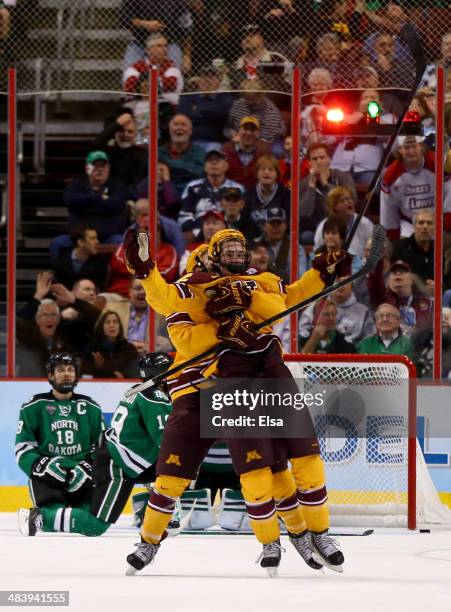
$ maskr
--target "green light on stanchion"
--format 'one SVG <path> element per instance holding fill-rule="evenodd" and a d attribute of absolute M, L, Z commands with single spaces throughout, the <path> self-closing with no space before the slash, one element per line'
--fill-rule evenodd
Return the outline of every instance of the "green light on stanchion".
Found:
<path fill-rule="evenodd" d="M 375 101 L 371 101 L 368 103 L 367 110 L 367 115 L 369 119 L 374 120 L 378 119 L 382 111 L 381 107 L 379 103 Z"/>

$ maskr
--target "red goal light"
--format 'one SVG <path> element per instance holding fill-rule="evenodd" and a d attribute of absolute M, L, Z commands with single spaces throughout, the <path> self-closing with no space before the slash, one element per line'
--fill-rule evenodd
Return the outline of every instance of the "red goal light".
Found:
<path fill-rule="evenodd" d="M 404 122 L 409 123 L 419 123 L 421 119 L 420 114 L 416 111 L 408 111 L 405 116 L 404 121 Z"/>
<path fill-rule="evenodd" d="M 344 118 L 344 114 L 341 108 L 334 108 L 332 109 L 328 109 L 326 115 L 326 119 L 330 122 L 335 123 L 339 123 L 343 122 Z"/>

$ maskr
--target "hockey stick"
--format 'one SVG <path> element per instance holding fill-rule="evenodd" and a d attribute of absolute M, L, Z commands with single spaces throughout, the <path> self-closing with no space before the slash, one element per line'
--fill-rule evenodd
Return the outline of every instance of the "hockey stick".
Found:
<path fill-rule="evenodd" d="M 252 536 L 254 535 L 252 531 L 236 531 L 220 529 L 209 529 L 205 530 L 188 530 L 184 531 L 179 535 L 186 535 L 190 536 L 194 535 L 213 536 L 225 536 L 229 535 L 234 536 Z M 332 537 L 364 537 L 374 534 L 374 529 L 369 529 L 362 532 L 333 532 L 329 531 L 329 535 Z M 287 535 L 286 530 L 281 530 L 281 535 Z"/>
<path fill-rule="evenodd" d="M 359 225 L 369 206 L 377 186 L 379 182 L 384 168 L 387 162 L 396 139 L 399 135 L 406 115 L 417 90 L 426 67 L 426 58 L 422 44 L 417 32 L 412 25 L 407 23 L 400 30 L 399 37 L 407 46 L 415 62 L 416 72 L 414 82 L 410 91 L 404 108 L 390 136 L 384 152 L 369 186 L 360 210 L 344 243 L 343 250 L 348 251 Z"/>
<path fill-rule="evenodd" d="M 265 327 L 274 323 L 294 312 L 305 308 L 311 304 L 316 302 L 326 297 L 345 286 L 354 282 L 363 277 L 374 269 L 379 261 L 383 253 L 385 238 L 385 229 L 381 226 L 377 224 L 374 228 L 372 238 L 372 245 L 367 259 L 365 263 L 358 271 L 336 283 L 327 287 L 320 292 L 294 305 L 282 312 L 267 319 L 256 325 L 254 329 L 258 331 Z M 227 343 L 221 342 L 200 354 L 134 387 L 125 392 L 125 397 L 129 397 L 146 389 L 157 385 L 171 375 L 181 371 L 207 357 L 228 348 Z"/>

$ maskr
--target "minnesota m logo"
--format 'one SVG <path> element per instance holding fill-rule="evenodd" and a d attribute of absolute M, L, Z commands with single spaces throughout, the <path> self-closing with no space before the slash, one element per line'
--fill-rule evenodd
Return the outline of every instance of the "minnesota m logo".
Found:
<path fill-rule="evenodd" d="M 174 464 L 180 466 L 181 466 L 180 458 L 179 455 L 174 454 L 170 454 L 167 460 L 166 459 L 166 464 Z"/>
<path fill-rule="evenodd" d="M 262 457 L 257 451 L 258 450 L 250 450 L 252 451 L 248 451 L 246 455 L 246 461 L 244 462 L 248 463 L 254 460 L 258 460 L 263 458 Z"/>

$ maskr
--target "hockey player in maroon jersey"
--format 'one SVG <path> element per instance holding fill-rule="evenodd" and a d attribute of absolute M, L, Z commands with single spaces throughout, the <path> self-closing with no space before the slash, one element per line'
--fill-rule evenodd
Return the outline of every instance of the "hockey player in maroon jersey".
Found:
<path fill-rule="evenodd" d="M 342 261 L 344 253 L 322 254 L 314 260 L 313 268 L 285 293 L 278 277 L 267 272 L 250 277 L 246 272 L 250 260 L 243 235 L 233 230 L 223 230 L 215 235 L 210 243 L 211 272 L 194 274 L 186 281 L 168 285 L 162 280 L 150 257 L 142 261 L 136 236 L 129 234 L 126 239 L 126 258 L 131 273 L 141 279 L 150 305 L 168 315 L 168 327 L 172 342 L 177 348 L 176 365 L 196 354 L 216 345 L 220 339 L 229 345 L 220 355 L 193 365 L 178 376 L 169 378 L 169 386 L 174 403 L 174 412 L 167 424 L 157 467 L 158 478 L 146 512 L 138 550 L 128 557 L 131 572 L 141 569 L 153 559 L 158 549 L 175 502 L 188 484 L 213 440 L 199 440 L 199 401 L 196 384 L 215 372 L 220 376 L 265 376 L 293 379 L 283 361 L 279 341 L 269 328 L 258 333 L 254 329 L 254 324 L 283 311 L 290 299 L 312 295 L 321 290 L 331 274 L 330 267 Z M 302 516 L 298 513 L 297 492 L 290 474 L 284 467 L 285 456 L 292 456 L 297 464 L 293 472 L 305 504 L 316 511 L 311 515 L 314 534 L 313 543 L 332 565 L 339 567 L 344 559 L 327 536 L 328 516 L 324 472 L 312 424 L 306 419 L 306 432 L 310 437 L 299 440 L 297 446 L 268 444 L 268 440 L 230 440 L 229 446 L 235 467 L 240 474 L 242 489 L 255 534 L 263 546 L 261 565 L 270 569 L 278 568 L 281 550 L 276 512 L 276 498 L 279 510 L 285 510 L 290 539 L 300 553 L 309 542 Z M 279 467 L 278 476 L 273 477 L 270 466 Z"/>

